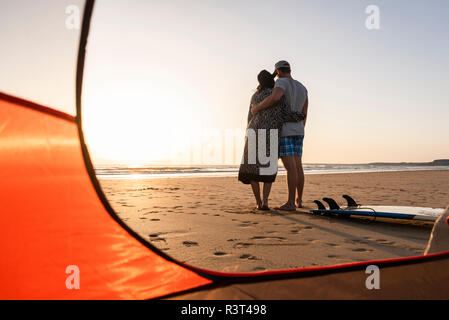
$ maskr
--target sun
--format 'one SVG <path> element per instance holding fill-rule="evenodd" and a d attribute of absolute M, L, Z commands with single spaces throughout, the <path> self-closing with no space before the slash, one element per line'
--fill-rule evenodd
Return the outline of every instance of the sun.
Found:
<path fill-rule="evenodd" d="M 96 86 L 86 90 L 83 99 L 83 110 L 82 115 L 83 129 L 87 144 L 93 158 L 97 159 L 126 164 L 130 166 L 151 163 L 155 164 L 162 163 L 167 164 L 176 160 L 183 161 L 175 158 L 180 155 L 188 156 L 192 142 L 192 134 L 197 123 L 190 112 L 191 108 L 189 99 L 182 99 L 182 94 L 174 94 L 163 88 L 151 87 L 144 87 L 137 82 L 122 86 L 116 90 L 112 86 L 107 92 Z"/>

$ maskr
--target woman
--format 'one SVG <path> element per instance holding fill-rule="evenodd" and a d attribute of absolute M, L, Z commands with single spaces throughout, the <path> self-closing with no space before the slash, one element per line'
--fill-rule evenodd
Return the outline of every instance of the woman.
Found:
<path fill-rule="evenodd" d="M 265 129 L 266 139 L 266 153 L 268 157 L 271 153 L 270 146 L 270 129 L 278 129 L 278 140 L 280 137 L 280 129 L 285 122 L 296 122 L 304 119 L 303 113 L 292 112 L 286 102 L 284 96 L 280 101 L 274 105 L 266 109 L 259 112 L 253 116 L 249 109 L 247 131 L 247 133 L 249 128 L 255 134 L 255 138 L 249 141 L 255 144 L 254 148 L 258 148 L 258 141 L 261 139 L 259 129 Z M 246 135 L 244 153 L 242 163 L 240 166 L 238 180 L 245 184 L 251 184 L 257 205 L 257 209 L 262 210 L 269 210 L 268 203 L 268 199 L 272 184 L 275 180 L 277 171 L 271 175 L 260 175 L 260 169 L 269 165 L 261 165 L 256 151 L 255 161 L 248 161 L 248 137 Z M 260 102 L 270 95 L 274 86 L 274 75 L 263 69 L 258 75 L 259 86 L 251 99 L 250 106 Z M 263 182 L 263 198 L 261 198 L 259 182 Z M 279 139 L 276 146 L 279 147 Z"/>

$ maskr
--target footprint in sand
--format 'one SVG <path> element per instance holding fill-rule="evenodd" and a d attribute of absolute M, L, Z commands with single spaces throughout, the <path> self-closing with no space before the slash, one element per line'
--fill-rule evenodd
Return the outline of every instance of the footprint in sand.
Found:
<path fill-rule="evenodd" d="M 336 255 L 329 255 L 326 257 L 331 258 L 337 258 L 340 256 Z"/>
<path fill-rule="evenodd" d="M 223 256 L 228 254 L 226 252 L 218 251 L 213 253 L 215 254 L 213 255 L 218 256 Z"/>
<path fill-rule="evenodd" d="M 377 239 L 376 242 L 381 245 L 392 245 L 396 243 L 393 241 L 389 241 L 385 239 Z"/>
<path fill-rule="evenodd" d="M 366 244 L 367 242 L 363 240 L 359 239 L 353 239 L 351 240 L 353 243 L 357 243 Z"/>
<path fill-rule="evenodd" d="M 247 248 L 252 245 L 254 244 L 251 243 L 238 243 L 233 246 L 233 247 L 238 249 L 243 248 Z"/>
<path fill-rule="evenodd" d="M 197 246 L 198 246 L 200 245 L 196 242 L 192 241 L 184 241 L 183 244 L 184 245 L 188 247 Z"/>
<path fill-rule="evenodd" d="M 277 236 L 269 236 L 271 237 L 263 236 L 254 236 L 256 237 L 252 237 L 251 240 L 263 240 L 267 239 L 282 240 L 286 240 L 286 238 Z"/>
<path fill-rule="evenodd" d="M 254 260 L 258 260 L 257 257 L 254 256 L 250 254 L 244 254 L 242 255 L 238 258 L 243 259 Z"/>
<path fill-rule="evenodd" d="M 359 239 L 345 239 L 344 242 L 350 244 L 367 244 L 367 242 L 363 240 Z"/>
<path fill-rule="evenodd" d="M 150 219 L 150 221 L 160 221 L 160 219 L 154 218 L 155 219 Z"/>
<path fill-rule="evenodd" d="M 238 227 L 249 227 L 252 225 L 243 223 L 241 224 L 239 224 Z"/>
<path fill-rule="evenodd" d="M 149 234 L 149 237 L 152 238 L 156 238 L 160 236 L 160 235 L 164 233 L 155 233 L 153 234 Z"/>
<path fill-rule="evenodd" d="M 325 244 L 332 247 L 336 247 L 340 245 L 333 243 L 332 243 L 327 243 Z"/>
<path fill-rule="evenodd" d="M 289 231 L 294 234 L 300 233 L 298 232 L 301 230 L 298 229 L 293 229 Z"/>
<path fill-rule="evenodd" d="M 263 271 L 267 269 L 263 267 L 262 267 L 256 267 L 251 270 L 252 271 Z"/>
<path fill-rule="evenodd" d="M 364 248 L 356 248 L 351 250 L 354 252 L 368 252 L 372 251 L 372 250 Z"/>

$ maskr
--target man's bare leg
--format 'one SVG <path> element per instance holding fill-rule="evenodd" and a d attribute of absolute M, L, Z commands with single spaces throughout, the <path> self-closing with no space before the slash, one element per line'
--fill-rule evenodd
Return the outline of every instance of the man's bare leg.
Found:
<path fill-rule="evenodd" d="M 263 200 L 262 207 L 266 209 L 270 208 L 269 207 L 268 204 L 268 200 L 272 185 L 272 183 L 264 183 L 263 186 Z"/>
<path fill-rule="evenodd" d="M 296 186 L 297 192 L 296 205 L 298 208 L 302 208 L 302 202 L 303 192 L 305 180 L 301 157 L 297 156 L 295 156 L 295 160 L 297 172 L 297 188 Z"/>
<path fill-rule="evenodd" d="M 281 157 L 284 166 L 287 171 L 288 196 L 288 201 L 283 205 L 277 209 L 289 211 L 295 211 L 296 209 L 295 203 L 295 199 L 297 184 L 297 173 L 295 160 L 293 156 L 287 156 L 285 157 Z"/>
<path fill-rule="evenodd" d="M 253 193 L 255 197 L 257 205 L 257 208 L 260 209 L 263 207 L 262 201 L 260 195 L 260 188 L 259 183 L 255 181 L 251 181 L 251 185 Z"/>

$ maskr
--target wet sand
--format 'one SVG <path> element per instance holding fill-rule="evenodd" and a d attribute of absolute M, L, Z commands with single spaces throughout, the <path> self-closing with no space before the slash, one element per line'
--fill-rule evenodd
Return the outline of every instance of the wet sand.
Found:
<path fill-rule="evenodd" d="M 368 260 L 423 255 L 433 223 L 364 218 L 345 219 L 334 217 L 315 216 L 302 209 L 292 213 L 280 211 L 257 211 L 250 187 L 242 184 L 233 177 L 195 178 L 189 177 L 135 180 L 101 179 L 100 183 L 111 204 L 123 221 L 149 242 L 176 259 L 199 267 L 228 272 L 245 272 L 329 265 Z M 304 196 L 304 206 L 314 208 L 313 200 L 325 197 L 333 197 L 343 204 L 342 194 L 350 194 L 360 203 L 366 205 L 398 205 L 443 208 L 449 204 L 449 171 L 413 171 L 401 172 L 307 175 Z M 285 202 L 286 186 L 286 176 L 278 176 L 270 197 L 270 208 Z"/>

